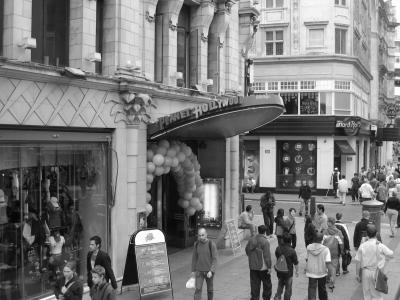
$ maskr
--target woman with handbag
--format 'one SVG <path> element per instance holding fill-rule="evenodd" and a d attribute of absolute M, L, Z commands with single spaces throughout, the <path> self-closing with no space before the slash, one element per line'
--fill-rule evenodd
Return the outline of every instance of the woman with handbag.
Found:
<path fill-rule="evenodd" d="M 393 251 L 383 244 L 378 241 L 376 237 L 377 231 L 375 225 L 369 224 L 367 227 L 367 232 L 368 240 L 361 244 L 355 256 L 356 266 L 356 279 L 362 283 L 362 287 L 364 298 L 364 300 L 383 300 L 383 293 L 387 293 L 387 281 L 385 282 L 385 276 L 383 271 L 386 258 L 393 258 Z M 386 282 L 386 288 L 384 287 Z"/>

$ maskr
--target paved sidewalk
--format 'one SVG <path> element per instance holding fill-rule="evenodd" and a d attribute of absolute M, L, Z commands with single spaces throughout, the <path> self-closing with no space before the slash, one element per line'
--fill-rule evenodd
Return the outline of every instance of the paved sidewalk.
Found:
<path fill-rule="evenodd" d="M 243 241 L 242 246 L 242 251 L 234 257 L 230 249 L 219 250 L 219 262 L 214 283 L 215 287 L 215 300 L 239 300 L 250 299 L 250 289 L 248 263 L 244 250 L 247 241 Z M 190 266 L 192 249 L 186 249 L 169 256 L 170 260 L 171 275 L 173 284 L 174 298 L 171 295 L 147 297 L 143 299 L 167 299 L 184 300 L 193 299 L 193 290 L 189 290 L 184 287 L 190 273 Z M 400 272 L 400 231 L 398 231 L 394 239 L 389 238 L 389 227 L 383 222 L 381 232 L 384 243 L 395 252 L 395 258 L 387 264 L 387 268 L 389 279 L 389 294 L 384 297 L 385 300 L 393 300 L 399 284 Z M 336 287 L 333 293 L 329 293 L 329 300 L 363 300 L 361 288 L 355 278 L 355 266 L 354 259 L 349 267 L 350 273 L 340 276 L 336 282 Z M 298 245 L 296 250 L 298 254 L 300 263 L 300 274 L 298 278 L 294 278 L 293 287 L 293 294 L 291 299 L 296 300 L 303 300 L 307 298 L 307 288 L 308 280 L 303 273 L 305 266 L 305 251 L 303 234 L 304 222 L 303 218 L 297 216 L 296 221 Z M 136 290 L 125 291 L 125 292 L 117 296 L 117 300 L 133 300 L 140 299 Z M 273 297 L 276 291 L 277 285 L 276 273 L 274 271 L 272 275 L 273 291 Z M 270 242 L 271 246 L 271 251 L 273 254 L 278 243 L 274 237 Z M 347 224 L 352 238 L 355 224 L 351 222 Z M 203 299 L 206 299 L 205 286 L 203 288 Z"/>

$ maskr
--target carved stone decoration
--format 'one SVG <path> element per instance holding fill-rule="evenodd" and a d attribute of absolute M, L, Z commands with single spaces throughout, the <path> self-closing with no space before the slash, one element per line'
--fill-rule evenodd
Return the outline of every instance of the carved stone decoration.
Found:
<path fill-rule="evenodd" d="M 111 110 L 111 115 L 114 116 L 114 122 L 117 123 L 122 121 L 129 125 L 137 125 L 142 122 L 147 124 L 151 121 L 151 117 L 149 113 L 150 108 L 157 108 L 150 95 L 141 93 L 137 94 L 129 91 L 125 91 L 120 93 L 120 99 L 118 100 L 112 99 L 108 101 L 115 103 Z"/>
<path fill-rule="evenodd" d="M 225 3 L 225 6 L 228 13 L 231 13 L 232 6 L 236 3 L 235 2 L 231 0 L 227 0 Z"/>
<path fill-rule="evenodd" d="M 171 20 L 169 20 L 169 27 L 172 31 L 176 31 L 177 27 L 177 24 L 175 23 Z"/>
<path fill-rule="evenodd" d="M 384 108 L 384 111 L 386 115 L 389 119 L 395 119 L 400 111 L 400 105 L 399 105 L 395 103 L 387 103 Z"/>
<path fill-rule="evenodd" d="M 293 48 L 297 50 L 299 49 L 299 0 L 293 0 L 292 4 L 293 6 L 293 18 L 292 22 L 293 26 Z"/>
<path fill-rule="evenodd" d="M 153 15 L 150 15 L 150 13 L 147 9 L 145 16 L 146 20 L 150 23 L 154 22 L 155 17 L 153 13 Z"/>
<path fill-rule="evenodd" d="M 207 42 L 208 41 L 208 37 L 206 36 L 204 32 L 202 32 L 201 35 L 201 39 L 203 42 Z"/>

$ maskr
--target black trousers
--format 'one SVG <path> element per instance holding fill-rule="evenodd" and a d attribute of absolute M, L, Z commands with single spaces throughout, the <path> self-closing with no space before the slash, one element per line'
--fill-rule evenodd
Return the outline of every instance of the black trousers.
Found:
<path fill-rule="evenodd" d="M 268 270 L 261 271 L 259 270 L 250 270 L 250 277 L 251 295 L 251 299 L 249 300 L 259 300 L 260 293 L 261 283 L 263 284 L 263 288 L 262 299 L 265 300 L 270 300 L 272 293 L 272 287 L 271 276 L 268 272 Z"/>
<path fill-rule="evenodd" d="M 264 225 L 266 226 L 268 230 L 267 235 L 271 235 L 273 233 L 274 215 L 273 211 L 265 211 L 267 212 L 263 212 Z"/>
<path fill-rule="evenodd" d="M 290 234 L 291 238 L 291 246 L 294 250 L 296 248 L 297 242 L 297 235 L 294 233 L 293 235 L 292 233 Z"/>
<path fill-rule="evenodd" d="M 308 291 L 308 300 L 316 300 L 317 298 L 317 288 L 318 290 L 318 296 L 320 300 L 328 300 L 326 288 L 326 282 L 327 276 L 320 278 L 309 278 Z"/>
<path fill-rule="evenodd" d="M 400 227 L 400 213 L 397 218 L 397 226 Z"/>

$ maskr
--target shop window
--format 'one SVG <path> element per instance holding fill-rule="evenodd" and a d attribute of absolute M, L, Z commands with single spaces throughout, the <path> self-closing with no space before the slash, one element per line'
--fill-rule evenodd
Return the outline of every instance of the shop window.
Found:
<path fill-rule="evenodd" d="M 283 100 L 285 106 L 285 110 L 286 110 L 285 114 L 298 114 L 298 93 L 281 93 L 280 95 Z"/>
<path fill-rule="evenodd" d="M 346 43 L 347 29 L 337 28 L 335 30 L 335 53 L 338 54 L 346 54 Z"/>
<path fill-rule="evenodd" d="M 254 91 L 265 91 L 265 82 L 254 82 L 253 85 Z"/>
<path fill-rule="evenodd" d="M 282 90 L 297 90 L 298 88 L 298 82 L 296 81 L 282 81 L 280 84 L 281 91 Z"/>
<path fill-rule="evenodd" d="M 318 114 L 318 93 L 312 92 L 308 93 L 300 93 L 300 114 L 304 115 L 305 114 Z"/>
<path fill-rule="evenodd" d="M 315 89 L 315 81 L 301 81 L 300 84 L 300 89 L 302 90 L 306 90 Z"/>
<path fill-rule="evenodd" d="M 101 143 L 59 144 L 4 144 L 0 146 L 0 263 L 0 299 L 18 299 L 35 298 L 53 292 L 55 282 L 62 274 L 62 267 L 66 259 L 76 261 L 78 276 L 86 277 L 86 264 L 87 246 L 90 236 L 97 235 L 102 238 L 102 249 L 107 250 L 108 214 L 107 207 L 107 177 L 108 171 L 107 146 Z"/>
<path fill-rule="evenodd" d="M 350 115 L 351 112 L 351 108 L 350 93 L 343 93 L 337 92 L 339 93 L 335 93 L 335 109 L 334 114 L 337 115 Z"/>
<path fill-rule="evenodd" d="M 283 55 L 283 30 L 277 30 L 275 31 L 266 31 L 266 54 L 267 56 L 274 55 Z"/>
<path fill-rule="evenodd" d="M 308 46 L 311 47 L 324 47 L 324 28 L 312 28 L 308 29 Z"/>
<path fill-rule="evenodd" d="M 177 79 L 177 85 L 180 87 L 189 87 L 190 82 L 189 79 L 189 58 L 190 36 L 190 9 L 187 5 L 183 5 L 179 15 L 178 21 L 177 34 L 177 72 L 179 72 L 183 75 Z"/>
<path fill-rule="evenodd" d="M 102 53 L 103 51 L 103 29 L 104 9 L 103 11 L 104 5 L 104 0 L 97 0 L 96 5 L 96 52 L 98 53 Z M 103 73 L 102 72 L 102 63 L 101 61 L 99 62 L 95 62 L 95 72 L 99 74 Z"/>
<path fill-rule="evenodd" d="M 303 182 L 305 182 L 312 188 L 316 187 L 317 156 L 316 145 L 316 140 L 303 140 L 299 141 L 277 141 L 277 155 L 278 159 L 277 166 L 277 181 L 276 185 L 278 189 L 290 190 L 294 191 L 299 189 Z"/>
<path fill-rule="evenodd" d="M 265 0 L 265 7 L 268 8 L 276 8 L 283 7 L 284 0 Z"/>
<path fill-rule="evenodd" d="M 320 95 L 320 114 L 323 115 L 331 115 L 332 113 L 332 93 L 325 92 L 321 92 Z"/>
<path fill-rule="evenodd" d="M 340 81 L 336 80 L 335 83 L 335 89 L 344 90 L 350 90 L 350 81 Z"/>
<path fill-rule="evenodd" d="M 32 0 L 32 37 L 36 38 L 37 43 L 36 48 L 31 50 L 31 57 L 32 61 L 48 65 L 63 66 L 68 66 L 69 55 L 69 36 L 68 32 L 69 24 L 69 0 Z"/>
<path fill-rule="evenodd" d="M 268 82 L 268 90 L 273 91 L 278 90 L 279 84 L 279 82 Z M 399 85 L 400 87 L 400 84 Z"/>

